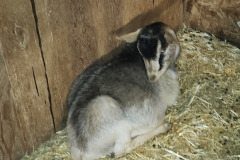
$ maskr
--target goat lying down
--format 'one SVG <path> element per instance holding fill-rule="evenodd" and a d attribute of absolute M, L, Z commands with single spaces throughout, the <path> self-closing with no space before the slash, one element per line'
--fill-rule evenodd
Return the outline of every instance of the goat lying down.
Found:
<path fill-rule="evenodd" d="M 126 42 L 123 48 L 109 60 L 105 61 L 98 60 L 90 66 L 77 77 L 70 90 L 67 100 L 67 105 L 69 109 L 67 126 L 69 143 L 72 157 L 73 160 L 92 160 L 100 158 L 110 153 L 116 157 L 119 157 L 139 146 L 151 138 L 159 134 L 167 132 L 171 128 L 171 124 L 164 122 L 166 107 L 173 105 L 176 101 L 179 91 L 178 74 L 175 66 L 175 62 L 178 57 L 180 49 L 177 38 L 173 30 L 165 24 L 160 22 L 156 22 L 129 34 L 117 38 Z"/>

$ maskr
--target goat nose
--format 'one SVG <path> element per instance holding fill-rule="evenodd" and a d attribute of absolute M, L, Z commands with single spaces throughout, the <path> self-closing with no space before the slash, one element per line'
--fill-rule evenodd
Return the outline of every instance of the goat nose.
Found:
<path fill-rule="evenodd" d="M 152 83 L 153 82 L 156 80 L 156 76 L 154 75 L 153 75 L 149 77 L 149 79 Z"/>

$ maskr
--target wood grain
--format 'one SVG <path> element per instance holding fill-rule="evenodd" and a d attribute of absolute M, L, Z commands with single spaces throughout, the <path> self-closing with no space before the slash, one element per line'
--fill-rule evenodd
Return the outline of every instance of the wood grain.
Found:
<path fill-rule="evenodd" d="M 0 30 L 0 51 L 3 56 L 5 64 L 1 69 L 1 79 L 0 83 L 1 89 L 1 101 L 0 105 L 1 125 L 0 131 L 1 135 L 0 139 L 0 152 L 3 160 L 16 159 L 23 155 L 25 152 L 29 152 L 36 146 L 49 138 L 54 131 L 52 119 L 49 106 L 48 94 L 43 64 L 40 51 L 37 37 L 35 24 L 30 1 L 26 0 L 19 0 L 17 1 L 11 0 L 1 1 L 0 6 L 0 19 L 1 23 Z"/>
<path fill-rule="evenodd" d="M 235 44 L 240 47 L 240 26 L 236 23 L 240 21 L 240 1 L 236 0 L 214 0 L 210 1 L 206 0 L 201 0 L 197 1 L 191 0 L 185 0 L 184 3 L 184 21 L 189 25 L 194 28 L 196 28 L 202 31 L 214 34 L 214 35 L 227 40 L 234 43 Z"/>
<path fill-rule="evenodd" d="M 19 117 L 17 111 L 16 105 L 14 102 L 14 96 L 13 98 L 11 87 L 9 82 L 7 73 L 5 68 L 2 64 L 0 67 L 0 91 L 1 89 L 0 96 L 0 122 L 1 120 L 0 127 L 0 160 L 4 160 L 17 159 L 21 157 L 25 152 L 27 148 L 26 147 L 26 139 L 24 139 L 23 131 L 19 122 Z M 0 53 L 0 62 L 2 57 Z"/>

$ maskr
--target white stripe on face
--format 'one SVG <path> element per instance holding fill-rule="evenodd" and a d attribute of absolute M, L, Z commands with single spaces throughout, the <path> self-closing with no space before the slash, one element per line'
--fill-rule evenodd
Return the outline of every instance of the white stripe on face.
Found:
<path fill-rule="evenodd" d="M 155 60 L 149 60 L 145 58 L 143 58 L 145 64 L 146 72 L 147 70 L 147 75 L 150 81 L 154 82 L 158 80 L 156 79 L 158 76 L 157 77 L 158 71 L 160 67 L 158 60 L 157 61 Z"/>
<path fill-rule="evenodd" d="M 155 55 L 156 53 L 156 58 L 154 59 L 147 59 L 143 57 L 144 62 L 147 73 L 147 75 L 150 81 L 154 82 L 158 80 L 160 77 L 158 75 L 160 67 L 159 61 L 161 50 L 161 43 L 159 40 L 158 43 L 157 49 Z"/>

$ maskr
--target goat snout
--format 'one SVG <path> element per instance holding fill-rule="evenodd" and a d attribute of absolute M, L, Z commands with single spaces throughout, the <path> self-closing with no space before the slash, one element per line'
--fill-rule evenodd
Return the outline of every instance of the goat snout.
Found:
<path fill-rule="evenodd" d="M 157 77 L 154 75 L 148 77 L 151 82 L 155 82 Z"/>
<path fill-rule="evenodd" d="M 158 60 L 148 60 L 144 58 L 144 61 L 147 73 L 148 79 L 152 82 L 153 82 L 157 81 L 159 76 L 158 75 L 160 67 Z"/>

